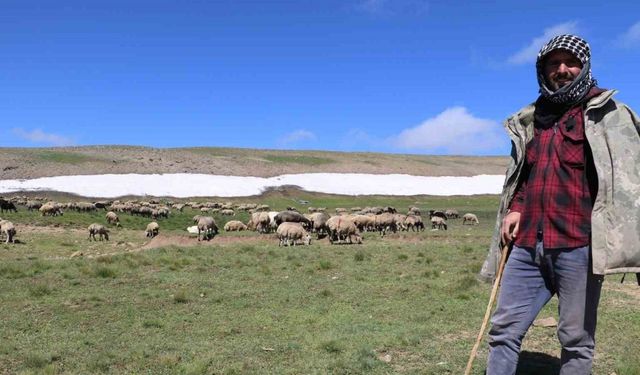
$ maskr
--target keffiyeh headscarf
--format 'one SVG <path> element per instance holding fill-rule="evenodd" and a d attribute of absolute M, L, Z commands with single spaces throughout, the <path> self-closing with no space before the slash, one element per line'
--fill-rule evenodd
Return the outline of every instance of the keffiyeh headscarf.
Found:
<path fill-rule="evenodd" d="M 573 105 L 581 100 L 597 82 L 592 76 L 590 64 L 590 48 L 587 42 L 581 38 L 574 35 L 567 34 L 554 37 L 542 47 L 538 54 L 536 65 L 537 77 L 541 95 L 551 102 L 556 104 L 567 105 Z M 562 87 L 556 91 L 552 91 L 548 86 L 544 74 L 543 64 L 546 56 L 551 52 L 560 49 L 564 50 L 576 56 L 582 62 L 582 68 L 580 74 L 568 85 Z"/>

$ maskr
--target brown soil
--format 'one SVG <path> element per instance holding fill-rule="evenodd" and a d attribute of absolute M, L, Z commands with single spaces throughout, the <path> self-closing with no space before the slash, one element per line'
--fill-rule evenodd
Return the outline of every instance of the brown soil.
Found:
<path fill-rule="evenodd" d="M 141 174 L 164 173 L 197 173 L 221 175 L 268 177 L 284 174 L 329 172 L 341 173 L 406 174 L 426 176 L 470 176 L 480 174 L 504 174 L 509 159 L 505 156 L 474 157 L 470 156 L 438 156 L 399 154 L 330 152 L 322 151 L 291 151 L 224 148 L 176 148 L 164 149 L 129 146 L 86 146 L 82 147 L 41 148 L 0 148 L 0 179 L 28 179 L 42 177 L 72 175 L 137 173 Z"/>

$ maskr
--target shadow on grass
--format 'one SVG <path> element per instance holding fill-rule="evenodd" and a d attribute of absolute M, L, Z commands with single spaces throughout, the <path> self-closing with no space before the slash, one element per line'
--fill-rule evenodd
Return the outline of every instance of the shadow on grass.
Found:
<path fill-rule="evenodd" d="M 518 375 L 555 375 L 559 374 L 561 362 L 559 358 L 543 353 L 522 351 L 521 353 L 516 373 Z"/>

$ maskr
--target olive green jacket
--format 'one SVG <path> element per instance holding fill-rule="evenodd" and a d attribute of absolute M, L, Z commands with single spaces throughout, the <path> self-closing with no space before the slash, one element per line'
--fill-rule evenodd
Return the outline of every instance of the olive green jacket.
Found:
<path fill-rule="evenodd" d="M 640 272 L 640 118 L 626 105 L 611 98 L 617 92 L 611 89 L 589 100 L 584 111 L 585 137 L 592 151 L 598 182 L 598 189 L 592 212 L 591 244 L 594 274 L 608 274 L 630 272 Z M 500 255 L 500 231 L 503 218 L 512 199 L 525 162 L 524 154 L 527 143 L 533 138 L 534 126 L 534 105 L 531 104 L 507 119 L 504 125 L 512 141 L 511 159 L 507 171 L 495 227 L 488 255 L 479 276 L 486 281 L 494 278 Z"/>

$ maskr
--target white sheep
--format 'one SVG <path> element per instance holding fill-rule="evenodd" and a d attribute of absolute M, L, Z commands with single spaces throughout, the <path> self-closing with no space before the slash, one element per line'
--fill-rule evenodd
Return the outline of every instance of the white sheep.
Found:
<path fill-rule="evenodd" d="M 476 215 L 472 213 L 465 213 L 467 214 L 463 215 L 463 221 L 462 223 L 463 225 L 467 223 L 468 222 L 472 225 L 479 225 L 479 221 Z"/>
<path fill-rule="evenodd" d="M 293 245 L 294 246 L 296 245 L 296 241 L 302 241 L 306 245 L 310 245 L 311 241 L 311 235 L 304 229 L 300 223 L 288 222 L 282 222 L 278 227 L 276 231 L 278 236 L 279 242 L 279 246 L 283 246 L 285 244 L 289 246 Z"/>
<path fill-rule="evenodd" d="M 16 231 L 15 227 L 13 223 L 7 220 L 1 220 L 0 223 L 0 232 L 7 237 L 5 243 L 15 243 L 14 236 L 15 238 Z"/>
<path fill-rule="evenodd" d="M 158 235 L 159 231 L 159 225 L 157 222 L 153 221 L 148 224 L 145 230 L 145 236 L 148 237 L 152 238 Z"/>
<path fill-rule="evenodd" d="M 107 223 L 112 224 L 116 224 L 116 226 L 120 226 L 119 218 L 117 214 L 115 212 L 111 211 L 108 211 L 105 216 Z"/>
<path fill-rule="evenodd" d="M 236 220 L 231 220 L 225 224 L 224 229 L 226 231 L 242 231 L 247 229 L 247 225 L 246 225 L 240 221 Z"/>

